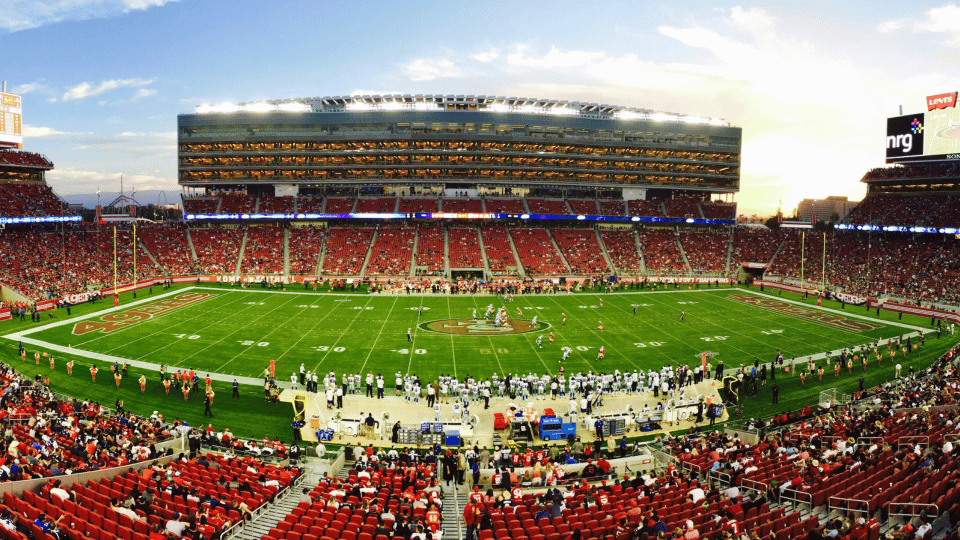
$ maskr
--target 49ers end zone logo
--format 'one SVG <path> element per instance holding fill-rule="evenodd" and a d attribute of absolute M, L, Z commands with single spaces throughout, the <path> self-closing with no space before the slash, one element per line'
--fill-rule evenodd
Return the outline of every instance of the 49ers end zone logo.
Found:
<path fill-rule="evenodd" d="M 433 332 L 460 335 L 471 335 L 484 336 L 521 334 L 545 330 L 551 326 L 547 323 L 539 322 L 534 326 L 531 321 L 511 319 L 507 326 L 497 326 L 482 319 L 476 320 L 468 318 L 450 319 L 428 321 L 418 325 L 420 329 Z"/>
<path fill-rule="evenodd" d="M 80 335 L 92 332 L 108 333 L 117 330 L 148 320 L 155 316 L 160 315 L 211 298 L 215 294 L 199 293 L 185 293 L 172 298 L 162 300 L 149 304 L 136 307 L 127 311 L 111 313 L 102 316 L 99 321 L 83 321 L 76 324 L 71 332 L 75 335 Z"/>

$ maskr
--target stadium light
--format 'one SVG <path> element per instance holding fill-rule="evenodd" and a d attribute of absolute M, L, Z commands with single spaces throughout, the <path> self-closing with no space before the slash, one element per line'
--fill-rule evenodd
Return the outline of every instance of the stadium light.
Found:
<path fill-rule="evenodd" d="M 277 110 L 284 112 L 307 112 L 311 110 L 310 106 L 304 103 L 290 102 L 282 103 L 277 106 Z"/>
<path fill-rule="evenodd" d="M 653 113 L 650 117 L 652 120 L 658 122 L 677 121 L 677 118 L 673 115 L 665 113 Z"/>
<path fill-rule="evenodd" d="M 242 109 L 246 112 L 267 112 L 275 110 L 275 106 L 269 104 L 265 102 L 258 102 L 244 105 Z"/>

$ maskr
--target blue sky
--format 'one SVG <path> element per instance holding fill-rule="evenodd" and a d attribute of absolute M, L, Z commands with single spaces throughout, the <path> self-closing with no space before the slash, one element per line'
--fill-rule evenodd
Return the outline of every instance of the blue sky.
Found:
<path fill-rule="evenodd" d="M 740 211 L 771 213 L 781 198 L 787 211 L 802 198 L 844 195 L 859 199 L 865 191 L 858 180 L 868 168 L 882 165 L 884 121 L 902 104 L 906 113 L 923 111 L 925 95 L 960 90 L 960 6 L 956 3 L 892 2 L 763 2 L 747 4 L 704 4 L 697 2 L 366 2 L 207 0 L 0 0 L 0 42 L 6 61 L 0 73 L 11 91 L 23 94 L 25 149 L 43 153 L 57 165 L 48 180 L 61 195 L 117 192 L 120 174 L 139 191 L 165 190 L 171 200 L 177 195 L 175 134 L 176 116 L 204 103 L 380 92 L 482 94 L 594 101 L 727 119 L 744 129 Z"/>

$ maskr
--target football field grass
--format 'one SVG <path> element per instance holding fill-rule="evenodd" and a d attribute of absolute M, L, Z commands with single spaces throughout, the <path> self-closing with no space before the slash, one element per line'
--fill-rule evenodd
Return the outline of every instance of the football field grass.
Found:
<path fill-rule="evenodd" d="M 231 377 L 262 377 L 270 359 L 276 360 L 276 380 L 287 383 L 303 362 L 309 371 L 344 373 L 383 373 L 392 388 L 394 372 L 415 373 L 427 382 L 442 374 L 487 378 L 496 373 L 558 373 L 563 346 L 572 350 L 563 365 L 567 374 L 583 371 L 644 370 L 679 364 L 696 365 L 705 352 L 714 366 L 721 359 L 727 368 L 773 360 L 779 348 L 787 359 L 883 340 L 929 326 L 929 319 L 873 311 L 829 302 L 823 311 L 793 293 L 781 297 L 738 288 L 557 295 L 516 295 L 511 303 L 495 296 L 383 295 L 252 289 L 199 285 L 123 297 L 117 309 L 104 301 L 75 307 L 69 319 L 63 309 L 41 323 L 9 321 L 0 326 L 6 340 L 4 359 L 26 372 L 50 374 L 54 389 L 111 404 L 122 395 L 128 410 L 140 412 L 166 408 L 175 416 L 201 421 L 202 397 L 197 395 L 186 405 L 175 391 L 164 396 L 156 369 L 161 363 L 175 369 L 194 369 L 202 379 L 207 372 Z M 245 401 L 229 400 L 229 383 L 216 383 L 227 423 L 234 414 L 239 422 L 233 431 L 259 436 L 267 429 L 289 434 L 289 405 L 264 406 L 259 386 L 244 386 Z M 849 393 L 856 384 L 859 368 L 847 374 L 835 382 L 832 373 L 821 382 L 810 376 L 802 388 L 797 378 L 780 378 L 782 407 L 816 401 L 816 392 L 837 383 Z M 941 354 L 952 340 L 938 339 L 928 336 L 926 349 L 911 352 L 902 364 L 920 367 Z M 505 306 L 511 322 L 506 330 L 482 319 L 490 304 L 495 309 Z M 131 375 L 116 390 L 108 365 L 132 361 Z M 769 414 L 776 410 L 758 397 L 743 406 L 749 415 Z M 34 351 L 52 351 L 58 360 L 52 373 L 43 358 L 38 369 L 32 359 Z M 870 367 L 868 384 L 876 384 L 893 366 Z M 29 354 L 27 364 L 20 363 L 15 351 L 21 338 Z M 149 381 L 147 393 L 141 395 L 136 380 L 143 372 Z M 76 362 L 73 377 L 66 377 L 64 363 L 71 358 Z M 90 383 L 89 366 L 102 370 L 96 384 Z M 595 360 L 600 346 L 605 347 L 605 359 Z"/>

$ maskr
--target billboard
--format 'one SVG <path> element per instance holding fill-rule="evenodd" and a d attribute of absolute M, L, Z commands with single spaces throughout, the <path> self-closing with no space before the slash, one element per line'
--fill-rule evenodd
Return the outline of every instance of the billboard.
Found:
<path fill-rule="evenodd" d="M 0 92 L 0 147 L 9 147 L 22 148 L 23 139 L 22 134 L 21 97 L 18 95 Z"/>
<path fill-rule="evenodd" d="M 957 106 L 957 92 L 951 92 L 926 97 L 927 111 L 911 115 L 887 118 L 886 147 L 886 163 L 943 160 L 960 160 L 960 110 Z"/>

